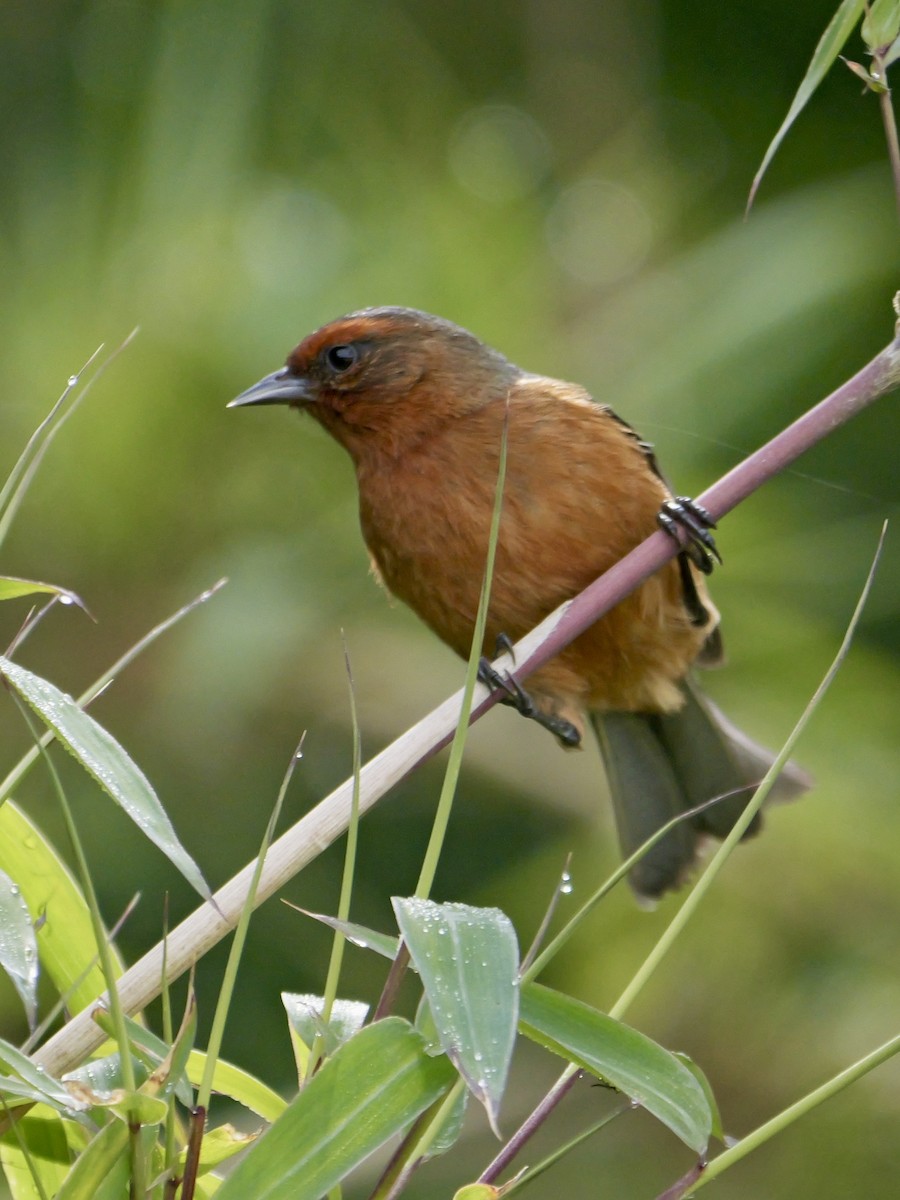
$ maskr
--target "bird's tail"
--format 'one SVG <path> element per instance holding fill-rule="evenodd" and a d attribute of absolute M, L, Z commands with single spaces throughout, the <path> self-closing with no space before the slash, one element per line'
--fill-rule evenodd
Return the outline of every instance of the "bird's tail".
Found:
<path fill-rule="evenodd" d="M 773 755 L 743 734 L 689 681 L 684 682 L 685 704 L 678 712 L 666 715 L 616 712 L 591 714 L 605 766 L 623 855 L 627 857 L 673 817 L 719 796 L 724 798 L 678 825 L 652 848 L 631 871 L 629 879 L 637 894 L 652 898 L 680 884 L 696 860 L 698 848 L 705 834 L 723 838 L 728 834 L 773 761 Z M 770 800 L 791 800 L 811 787 L 812 779 L 791 761 L 783 769 L 770 794 Z M 744 836 L 756 834 L 762 823 L 758 813 Z"/>

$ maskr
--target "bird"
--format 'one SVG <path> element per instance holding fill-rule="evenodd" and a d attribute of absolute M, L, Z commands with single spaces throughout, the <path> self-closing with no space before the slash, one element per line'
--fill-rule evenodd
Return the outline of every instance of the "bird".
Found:
<path fill-rule="evenodd" d="M 350 455 L 357 477 L 361 528 L 376 577 L 461 657 L 469 657 L 481 589 L 504 438 L 507 460 L 480 674 L 506 701 L 550 730 L 568 748 L 580 746 L 588 726 L 595 732 L 604 764 L 622 853 L 627 858 L 673 817 L 689 812 L 630 868 L 629 881 L 637 897 L 652 901 L 689 879 L 707 836 L 726 837 L 774 758 L 731 724 L 695 684 L 694 667 L 718 665 L 723 656 L 718 614 L 705 581 L 719 555 L 707 513 L 689 499 L 675 496 L 657 464 L 653 448 L 623 419 L 577 384 L 525 371 L 462 326 L 411 307 L 364 308 L 331 321 L 302 339 L 284 365 L 240 394 L 229 406 L 286 405 L 312 416 Z M 661 526 L 680 542 L 677 555 L 522 684 L 490 665 L 501 646 L 510 646 Z M 805 771 L 789 762 L 776 783 L 778 799 L 791 799 L 811 786 Z M 761 826 L 758 814 L 747 834 Z"/>

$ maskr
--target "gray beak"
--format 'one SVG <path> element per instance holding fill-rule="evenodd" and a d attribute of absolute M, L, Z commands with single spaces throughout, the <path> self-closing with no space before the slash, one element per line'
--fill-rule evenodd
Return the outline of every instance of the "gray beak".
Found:
<path fill-rule="evenodd" d="M 285 367 L 260 380 L 227 404 L 228 408 L 245 406 L 274 404 L 297 405 L 311 402 L 314 399 L 308 379 L 293 374 Z"/>

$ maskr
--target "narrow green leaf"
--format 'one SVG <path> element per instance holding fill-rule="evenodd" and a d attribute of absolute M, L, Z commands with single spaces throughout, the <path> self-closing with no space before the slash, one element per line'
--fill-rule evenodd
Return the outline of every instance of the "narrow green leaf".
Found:
<path fill-rule="evenodd" d="M 0 1070 L 4 1070 L 11 1076 L 17 1078 L 34 1090 L 47 1103 L 55 1107 L 75 1108 L 80 1106 L 73 1102 L 63 1084 L 33 1063 L 31 1059 L 17 1048 L 4 1040 L 0 1039 Z M 6 1081 L 0 1082 L 0 1092 L 6 1090 Z"/>
<path fill-rule="evenodd" d="M 50 594 L 57 595 L 63 604 L 73 604 L 84 609 L 84 603 L 76 594 L 68 589 L 38 581 L 24 579 L 13 577 L 0 577 L 0 601 L 18 598 L 33 594 Z"/>
<path fill-rule="evenodd" d="M 529 1037 L 594 1074 L 646 1109 L 700 1155 L 705 1151 L 711 1133 L 713 1118 L 704 1090 L 693 1073 L 670 1052 L 637 1031 L 577 1000 L 532 982 L 522 989 L 520 1029 Z"/>
<path fill-rule="evenodd" d="M 18 1121 L 16 1131 L 8 1130 L 0 1140 L 0 1162 L 12 1200 L 35 1200 L 39 1195 L 32 1176 L 32 1167 L 38 1176 L 46 1196 L 55 1196 L 62 1185 L 70 1169 L 70 1155 L 65 1123 L 54 1110 L 39 1104 Z M 20 1146 L 20 1138 L 27 1148 L 28 1159 Z"/>
<path fill-rule="evenodd" d="M 39 975 L 39 966 L 36 937 L 32 917 L 19 885 L 4 871 L 0 870 L 0 965 L 10 977 L 24 1005 L 30 1029 L 34 1029 L 37 1011 L 37 987 Z"/>
<path fill-rule="evenodd" d="M 226 1123 L 208 1130 L 203 1134 L 198 1171 L 202 1175 L 245 1149 L 259 1138 L 259 1132 L 240 1132 L 232 1124 Z M 181 1151 L 180 1161 L 183 1168 L 186 1159 L 186 1151 Z"/>
<path fill-rule="evenodd" d="M 139 827 L 167 856 L 204 899 L 210 899 L 211 894 L 196 864 L 181 845 L 169 820 L 150 783 L 115 739 L 67 695 L 48 682 L 0 655 L 0 672 L 111 798 L 117 802 Z"/>
<path fill-rule="evenodd" d="M 766 151 L 752 184 L 747 205 L 748 210 L 752 205 L 762 179 L 781 143 L 789 130 L 838 56 L 864 10 L 866 0 L 843 0 L 818 43 L 806 73 L 796 93 L 785 118 Z"/>
<path fill-rule="evenodd" d="M 399 946 L 399 939 L 390 935 L 383 934 L 352 922 L 298 908 L 299 911 L 341 933 L 355 946 L 372 950 L 391 961 L 396 957 Z"/>
<path fill-rule="evenodd" d="M 711 1136 L 725 1144 L 727 1140 L 718 1104 L 710 1083 L 705 1073 L 691 1057 L 682 1052 L 674 1051 L 674 1055 L 695 1077 L 703 1090 L 712 1117 Z"/>
<path fill-rule="evenodd" d="M 254 1145 L 217 1193 L 221 1200 L 319 1200 L 363 1160 L 395 1134 L 403 1129 L 450 1087 L 456 1075 L 447 1058 L 429 1056 L 419 1035 L 401 1018 L 391 1017 L 364 1028 L 323 1065 L 270 1130 Z"/>
<path fill-rule="evenodd" d="M 112 1121 L 99 1131 L 76 1160 L 54 1200 L 96 1200 L 102 1189 L 108 1186 L 111 1174 L 115 1189 L 123 1196 L 130 1176 L 129 1147 L 129 1128 L 124 1121 Z"/>
<path fill-rule="evenodd" d="M 11 800 L 0 806 L 0 868 L 15 879 L 27 904 L 39 923 L 37 935 L 41 966 L 65 1000 L 68 1011 L 76 1013 L 94 1001 L 105 989 L 105 982 L 97 960 L 98 953 L 88 909 L 81 891 L 68 868 L 41 832 Z"/>
<path fill-rule="evenodd" d="M 498 908 L 476 908 L 461 904 L 441 904 L 417 898 L 392 899 L 401 934 L 420 975 L 441 1046 L 463 1076 L 470 1090 L 485 1107 L 494 1130 L 515 1042 L 518 1014 L 518 946 L 512 923 Z"/>
<path fill-rule="evenodd" d="M 286 1101 L 261 1081 L 244 1070 L 222 1059 L 217 1059 L 213 1078 L 213 1092 L 231 1098 L 268 1122 L 275 1122 L 287 1109 Z M 195 1086 L 199 1086 L 205 1070 L 206 1054 L 194 1049 L 188 1059 L 187 1072 L 188 1077 Z"/>
<path fill-rule="evenodd" d="M 441 1156 L 449 1152 L 458 1140 L 461 1134 L 467 1110 L 469 1093 L 466 1089 L 460 1088 L 453 1098 L 452 1107 L 445 1119 L 443 1124 L 434 1139 L 430 1141 L 424 1156 L 425 1161 Z"/>

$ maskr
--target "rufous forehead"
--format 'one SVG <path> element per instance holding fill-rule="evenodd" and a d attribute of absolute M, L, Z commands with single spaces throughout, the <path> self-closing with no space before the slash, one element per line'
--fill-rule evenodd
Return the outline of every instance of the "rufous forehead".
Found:
<path fill-rule="evenodd" d="M 325 347 L 346 342 L 351 342 L 362 339 L 370 339 L 388 335 L 395 330 L 389 319 L 372 317 L 352 317 L 333 321 L 304 338 L 290 355 L 289 360 L 292 364 L 313 362 Z"/>

